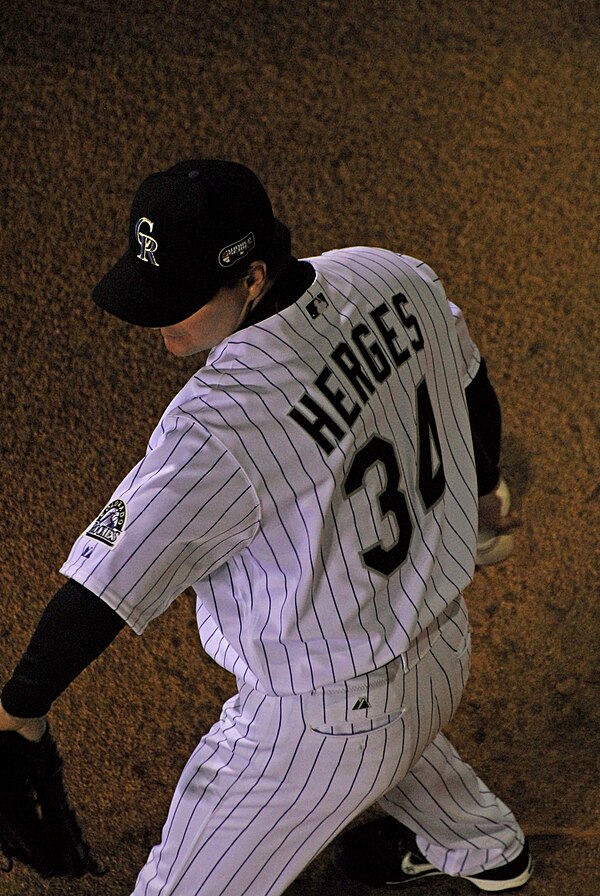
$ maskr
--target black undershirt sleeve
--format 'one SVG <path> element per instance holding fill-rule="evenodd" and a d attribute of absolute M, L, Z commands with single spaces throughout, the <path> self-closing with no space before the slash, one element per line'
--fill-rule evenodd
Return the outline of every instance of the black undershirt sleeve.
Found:
<path fill-rule="evenodd" d="M 501 440 L 501 411 L 496 393 L 488 377 L 485 361 L 482 358 L 478 372 L 465 391 L 471 427 L 477 475 L 478 493 L 479 498 L 494 489 L 498 482 L 500 475 L 499 467 Z"/>
<path fill-rule="evenodd" d="M 127 623 L 102 600 L 77 582 L 69 580 L 50 601 L 43 613 L 27 648 L 1 694 L 2 705 L 8 713 L 17 717 L 31 718 L 45 715 L 53 702 L 83 670 L 106 649 Z"/>

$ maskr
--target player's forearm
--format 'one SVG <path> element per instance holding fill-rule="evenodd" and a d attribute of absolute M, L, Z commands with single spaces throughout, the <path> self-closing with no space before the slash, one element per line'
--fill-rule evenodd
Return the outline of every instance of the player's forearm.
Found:
<path fill-rule="evenodd" d="M 499 464 L 501 441 L 501 414 L 499 402 L 495 391 L 488 377 L 485 361 L 481 358 L 481 364 L 477 374 L 466 390 L 466 395 L 472 434 L 477 475 L 478 493 L 480 497 L 488 494 L 496 487 L 500 474 Z"/>
<path fill-rule="evenodd" d="M 69 581 L 52 599 L 46 608 L 24 654 L 4 688 L 1 697 L 3 710 L 11 717 L 26 720 L 44 717 L 54 701 L 68 686 L 114 639 L 125 623 L 110 607 L 78 583 Z"/>

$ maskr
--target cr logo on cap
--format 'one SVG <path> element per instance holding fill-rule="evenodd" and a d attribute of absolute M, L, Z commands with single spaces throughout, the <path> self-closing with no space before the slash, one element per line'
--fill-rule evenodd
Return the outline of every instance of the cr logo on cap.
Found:
<path fill-rule="evenodd" d="M 136 239 L 140 245 L 140 251 L 137 257 L 143 261 L 148 262 L 155 266 L 159 266 L 154 254 L 158 247 L 157 241 L 151 236 L 140 229 L 142 224 L 147 224 L 151 233 L 155 224 L 144 216 L 137 221 L 135 228 L 135 233 Z"/>

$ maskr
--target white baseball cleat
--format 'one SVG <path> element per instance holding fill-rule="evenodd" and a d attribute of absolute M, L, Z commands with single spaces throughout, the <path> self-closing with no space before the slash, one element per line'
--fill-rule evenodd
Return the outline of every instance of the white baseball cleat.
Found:
<path fill-rule="evenodd" d="M 510 533 L 497 535 L 490 528 L 482 527 L 478 532 L 475 562 L 477 566 L 482 566 L 496 564 L 506 559 L 514 550 L 514 536 Z M 501 477 L 494 493 L 500 498 L 501 504 L 500 514 L 503 518 L 509 513 L 511 502 L 510 492 L 505 480 Z"/>
<path fill-rule="evenodd" d="M 417 848 L 414 834 L 390 816 L 368 822 L 342 834 L 338 839 L 334 860 L 335 864 L 353 879 L 377 887 L 397 888 L 432 876 L 445 876 L 443 872 L 428 862 Z M 500 866 L 477 874 L 459 877 L 453 876 L 452 880 L 465 879 L 483 892 L 502 892 L 519 888 L 526 884 L 533 874 L 534 864 L 526 838 L 518 857 Z"/>

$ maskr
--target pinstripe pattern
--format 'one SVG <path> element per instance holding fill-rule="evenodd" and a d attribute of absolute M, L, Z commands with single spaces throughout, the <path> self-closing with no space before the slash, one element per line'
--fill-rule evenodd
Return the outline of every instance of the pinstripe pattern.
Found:
<path fill-rule="evenodd" d="M 420 262 L 382 250 L 364 249 L 330 253 L 312 260 L 318 276 L 304 298 L 277 315 L 233 335 L 214 349 L 207 363 L 172 402 L 151 439 L 147 455 L 112 496 L 124 500 L 129 514 L 125 532 L 112 550 L 82 535 L 62 570 L 102 597 L 139 633 L 189 584 L 197 590 L 199 627 L 206 651 L 232 672 L 266 693 L 295 694 L 379 668 L 407 651 L 414 640 L 466 586 L 472 577 L 476 511 L 475 480 L 463 388 L 478 369 L 479 355 L 456 308 L 454 317 L 434 272 Z M 396 445 L 401 489 L 406 497 L 413 532 L 406 560 L 394 574 L 385 577 L 360 563 L 360 553 L 373 544 L 393 545 L 398 525 L 391 514 L 382 516 L 374 497 L 385 486 L 386 470 L 378 463 L 369 472 L 364 486 L 348 499 L 339 487 L 357 450 L 375 434 Z M 421 380 L 427 384 L 441 443 L 446 490 L 431 511 L 425 511 L 418 493 L 416 454 L 418 450 L 416 388 Z M 328 456 L 289 414 L 309 394 L 332 418 L 336 415 L 314 384 L 324 367 L 331 369 L 330 388 L 345 395 L 344 405 L 363 404 L 351 428 L 337 415 L 343 435 Z M 361 380 L 350 382 L 332 360 L 336 347 L 345 346 L 361 357 L 349 334 L 359 323 L 369 328 L 366 343 L 377 344 L 393 371 L 379 384 L 363 362 Z M 405 327 L 390 303 L 397 292 L 404 294 L 426 342 L 421 352 L 410 348 L 416 330 Z M 385 327 L 396 331 L 396 349 L 411 355 L 397 370 L 371 313 L 386 304 Z M 307 304 L 320 294 L 328 303 L 315 320 L 307 313 Z"/>
<path fill-rule="evenodd" d="M 196 590 L 198 628 L 205 651 L 237 677 L 240 691 L 191 757 L 178 786 L 160 844 L 153 850 L 136 886 L 135 895 L 280 894 L 306 864 L 359 812 L 399 784 L 386 798 L 397 812 L 407 813 L 417 789 L 430 786 L 442 805 L 433 770 L 439 754 L 463 784 L 468 776 L 439 733 L 457 707 L 466 674 L 466 612 L 460 596 L 473 575 L 476 525 L 476 482 L 464 388 L 476 374 L 481 359 L 459 309 L 449 304 L 436 274 L 417 259 L 363 246 L 310 259 L 317 276 L 299 301 L 224 340 L 170 404 L 150 440 L 146 455 L 112 495 L 127 508 L 125 527 L 110 546 L 84 532 L 61 570 L 100 596 L 139 633 L 189 585 Z M 460 820 L 444 836 L 419 816 L 411 820 L 427 842 L 423 846 L 450 868 L 467 867 L 481 843 L 466 839 Z M 503 828 L 506 848 L 513 850 L 519 830 L 496 801 L 481 822 L 482 842 L 492 855 L 498 846 L 491 827 Z"/>
<path fill-rule="evenodd" d="M 155 847 L 138 879 L 133 896 L 274 896 L 283 892 L 305 867 L 350 821 L 407 774 L 413 762 L 436 735 L 441 722 L 448 722 L 452 704 L 458 705 L 468 666 L 466 615 L 461 601 L 442 627 L 442 634 L 428 654 L 405 671 L 401 665 L 370 675 L 371 689 L 367 681 L 347 682 L 340 692 L 368 693 L 373 701 L 373 717 L 359 722 L 347 723 L 353 700 L 340 699 L 334 689 L 322 689 L 307 695 L 280 698 L 263 694 L 240 682 L 240 693 L 226 704 L 220 720 L 202 740 L 186 765 L 175 792 L 164 829 L 162 843 Z M 434 695 L 445 701 L 442 712 Z M 444 700 L 445 693 L 451 692 L 454 700 Z"/>
<path fill-rule="evenodd" d="M 432 864 L 450 875 L 472 875 L 513 860 L 522 850 L 524 835 L 512 812 L 478 777 L 472 768 L 462 760 L 445 736 L 440 733 L 424 752 L 404 779 L 381 800 L 381 807 L 417 833 L 417 843 L 421 851 Z"/>

